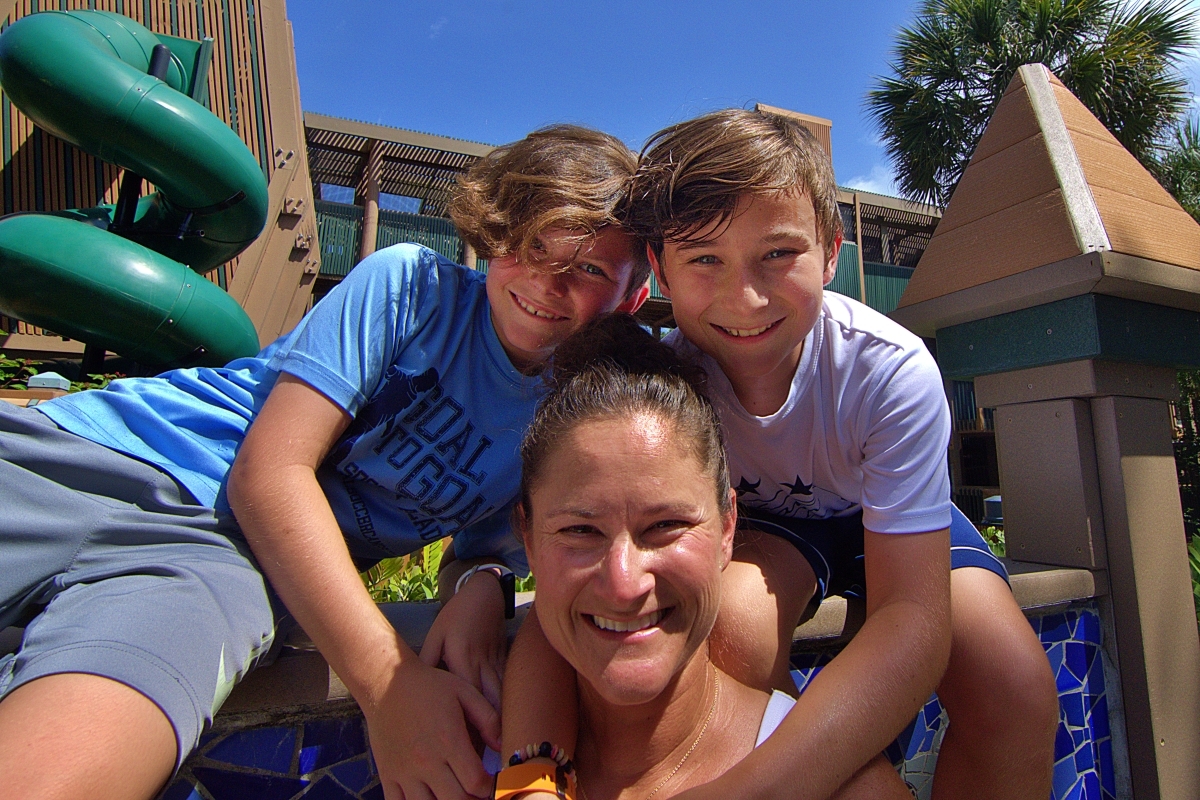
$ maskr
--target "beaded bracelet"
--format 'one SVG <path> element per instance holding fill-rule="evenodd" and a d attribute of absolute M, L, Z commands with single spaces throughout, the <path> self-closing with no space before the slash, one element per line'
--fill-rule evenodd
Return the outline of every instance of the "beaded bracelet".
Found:
<path fill-rule="evenodd" d="M 570 773 L 574 772 L 573 764 L 564 748 L 559 747 L 547 741 L 543 741 L 540 745 L 529 744 L 522 749 L 514 752 L 509 761 L 509 766 L 515 766 L 535 757 L 548 758 L 554 761 Z"/>

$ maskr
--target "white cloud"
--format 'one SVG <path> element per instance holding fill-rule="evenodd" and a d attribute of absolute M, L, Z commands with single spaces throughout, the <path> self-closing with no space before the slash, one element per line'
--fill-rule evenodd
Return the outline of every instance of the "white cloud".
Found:
<path fill-rule="evenodd" d="M 892 172 L 889 168 L 881 164 L 875 164 L 868 175 L 862 175 L 851 178 L 843 184 L 846 188 L 856 189 L 894 197 L 899 195 Z"/>
<path fill-rule="evenodd" d="M 433 39 L 437 38 L 448 21 L 447 17 L 440 17 L 437 21 L 430 25 L 429 39 Z"/>

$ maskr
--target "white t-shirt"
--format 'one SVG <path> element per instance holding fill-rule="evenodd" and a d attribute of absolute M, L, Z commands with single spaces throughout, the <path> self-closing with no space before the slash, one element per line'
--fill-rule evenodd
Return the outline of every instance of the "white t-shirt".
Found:
<path fill-rule="evenodd" d="M 675 331 L 666 341 L 699 358 L 709 376 L 709 392 L 720 415 L 729 455 L 732 482 L 743 504 L 785 517 L 822 518 L 852 514 L 862 507 L 864 528 L 877 533 L 915 533 L 943 529 L 950 524 L 949 478 L 946 459 L 950 430 L 950 416 L 938 367 L 918 336 L 863 304 L 827 291 L 819 318 L 805 340 L 803 352 L 786 401 L 776 413 L 761 418 L 745 411 L 718 365 Z"/>

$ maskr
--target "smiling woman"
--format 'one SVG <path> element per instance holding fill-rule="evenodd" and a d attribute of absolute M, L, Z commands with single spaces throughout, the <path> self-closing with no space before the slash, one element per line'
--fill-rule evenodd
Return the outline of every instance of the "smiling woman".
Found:
<path fill-rule="evenodd" d="M 725 675 L 710 662 L 707 641 L 719 608 L 722 573 L 731 558 L 736 513 L 715 414 L 702 392 L 702 373 L 640 329 L 631 317 L 617 314 L 590 325 L 559 347 L 550 381 L 551 388 L 522 444 L 523 484 L 514 523 L 523 534 L 531 568 L 538 579 L 537 614 L 547 639 L 575 670 L 580 690 L 580 728 L 576 762 L 582 794 L 589 800 L 622 797 L 667 796 L 721 775 L 765 738 L 792 701 L 781 693 L 772 698 Z"/>

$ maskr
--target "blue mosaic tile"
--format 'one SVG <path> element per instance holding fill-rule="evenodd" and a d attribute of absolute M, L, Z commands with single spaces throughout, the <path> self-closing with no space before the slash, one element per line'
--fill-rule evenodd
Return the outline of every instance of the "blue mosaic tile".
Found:
<path fill-rule="evenodd" d="M 382 789 L 382 786 L 378 784 L 360 794 L 361 800 L 384 800 L 384 793 Z"/>
<path fill-rule="evenodd" d="M 1070 733 L 1061 723 L 1056 733 L 1054 757 L 1056 762 L 1068 756 L 1074 752 L 1074 743 Z"/>
<path fill-rule="evenodd" d="M 1073 758 L 1069 754 L 1066 758 L 1056 761 L 1053 774 L 1052 797 L 1056 800 L 1068 800 L 1074 788 L 1079 781 L 1079 777 L 1075 769 Z"/>
<path fill-rule="evenodd" d="M 1039 637 L 1043 643 L 1053 643 L 1065 641 L 1070 638 L 1070 631 L 1064 614 L 1055 614 L 1043 617 Z"/>
<path fill-rule="evenodd" d="M 1077 681 L 1083 681 L 1087 675 L 1088 657 L 1088 647 L 1080 642 L 1068 642 L 1064 645 L 1065 653 L 1064 661 L 1067 669 Z"/>
<path fill-rule="evenodd" d="M 1101 787 L 1107 797 L 1115 797 L 1116 792 L 1115 787 L 1115 776 L 1113 768 L 1112 744 L 1111 740 L 1101 741 L 1098 749 L 1100 764 L 1105 768 L 1101 770 L 1100 775 Z"/>
<path fill-rule="evenodd" d="M 1076 637 L 1091 644 L 1097 645 L 1101 645 L 1101 631 L 1100 620 L 1098 614 L 1092 613 L 1085 613 L 1081 615 L 1081 629 Z"/>
<path fill-rule="evenodd" d="M 274 776 L 266 776 L 226 771 L 205 767 L 193 768 L 193 774 L 215 800 L 243 800 L 248 797 L 257 800 L 290 800 L 308 786 L 308 782 L 302 779 Z"/>
<path fill-rule="evenodd" d="M 203 800 L 202 796 L 200 795 L 191 782 L 184 779 L 178 779 L 172 784 L 160 795 L 159 800 Z"/>
<path fill-rule="evenodd" d="M 1060 694 L 1060 705 L 1067 724 L 1073 727 L 1084 727 L 1086 723 L 1082 693 L 1078 689 L 1074 691 Z"/>
<path fill-rule="evenodd" d="M 331 767 L 329 771 L 342 785 L 355 792 L 361 791 L 373 779 L 374 771 L 368 757 Z"/>
<path fill-rule="evenodd" d="M 357 800 L 356 794 L 348 791 L 335 780 L 327 775 L 312 786 L 308 791 L 303 794 L 303 800 Z"/>
<path fill-rule="evenodd" d="M 296 742 L 296 729 L 292 727 L 276 727 L 242 731 L 230 734 L 207 751 L 204 756 L 215 761 L 287 774 L 290 770 Z"/>
<path fill-rule="evenodd" d="M 365 735 L 364 724 L 362 717 L 311 721 L 304 725 L 304 738 L 300 755 L 300 773 L 305 774 L 365 753 L 368 747 Z"/>

